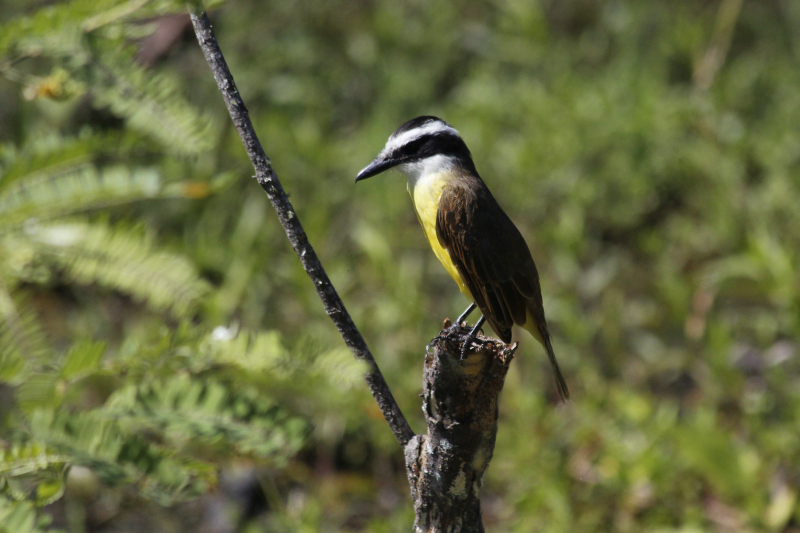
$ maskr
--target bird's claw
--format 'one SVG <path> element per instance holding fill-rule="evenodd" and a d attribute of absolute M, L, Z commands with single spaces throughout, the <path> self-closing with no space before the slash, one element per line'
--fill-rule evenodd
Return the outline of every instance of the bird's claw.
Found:
<path fill-rule="evenodd" d="M 476 339 L 479 332 L 482 326 L 485 322 L 485 318 L 486 317 L 482 316 L 464 339 L 461 350 L 460 355 L 460 360 L 463 362 L 467 357 L 469 350 L 472 341 Z"/>
<path fill-rule="evenodd" d="M 453 323 L 446 331 L 449 333 L 456 333 L 461 329 L 465 327 L 463 322 L 461 323 Z"/>
<path fill-rule="evenodd" d="M 467 359 L 470 345 L 473 339 L 473 338 L 470 337 L 466 339 L 462 346 L 460 353 L 460 360 L 462 363 Z"/>

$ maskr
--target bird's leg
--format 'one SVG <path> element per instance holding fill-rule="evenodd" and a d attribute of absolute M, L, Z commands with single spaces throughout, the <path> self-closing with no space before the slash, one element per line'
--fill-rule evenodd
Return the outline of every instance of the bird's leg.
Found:
<path fill-rule="evenodd" d="M 476 304 L 473 302 L 457 319 L 455 323 L 456 326 L 460 327 L 461 325 L 466 319 L 474 310 L 476 308 Z"/>
<path fill-rule="evenodd" d="M 464 361 L 467 357 L 468 350 L 471 343 L 476 337 L 478 332 L 485 322 L 485 318 L 483 315 L 477 322 L 465 339 L 462 346 L 461 355 L 461 360 Z"/>
<path fill-rule="evenodd" d="M 459 316 L 455 322 L 451 323 L 451 325 L 442 331 L 436 338 L 441 338 L 442 333 L 447 334 L 456 333 L 460 329 L 462 324 L 470 314 L 474 311 L 477 306 L 474 302 L 469 305 L 467 309 Z M 449 318 L 445 322 L 449 321 Z"/>

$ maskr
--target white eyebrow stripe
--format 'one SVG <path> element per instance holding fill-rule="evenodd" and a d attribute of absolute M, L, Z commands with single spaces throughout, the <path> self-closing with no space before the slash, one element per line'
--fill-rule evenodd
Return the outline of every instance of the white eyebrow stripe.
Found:
<path fill-rule="evenodd" d="M 387 155 L 400 147 L 426 135 L 447 132 L 458 136 L 458 131 L 443 122 L 437 121 L 432 121 L 421 126 L 405 132 L 394 138 L 390 137 L 388 140 L 383 153 Z"/>

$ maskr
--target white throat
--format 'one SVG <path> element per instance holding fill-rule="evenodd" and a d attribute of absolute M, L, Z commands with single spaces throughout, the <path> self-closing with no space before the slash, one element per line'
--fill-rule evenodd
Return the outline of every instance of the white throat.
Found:
<path fill-rule="evenodd" d="M 438 154 L 427 158 L 399 165 L 399 169 L 405 174 L 408 180 L 408 186 L 410 192 L 421 182 L 425 182 L 436 178 L 441 174 L 453 168 L 455 161 L 452 157 L 440 154 Z"/>

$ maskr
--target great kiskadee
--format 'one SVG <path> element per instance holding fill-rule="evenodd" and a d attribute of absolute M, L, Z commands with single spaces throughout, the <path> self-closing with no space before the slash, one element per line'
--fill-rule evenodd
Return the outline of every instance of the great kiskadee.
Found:
<path fill-rule="evenodd" d="M 406 122 L 390 136 L 384 148 L 374 160 L 357 175 L 356 182 L 376 175 L 396 166 L 407 176 L 409 190 L 418 219 L 436 256 L 467 298 L 474 302 L 454 323 L 458 327 L 477 306 L 483 315 L 470 333 L 462 351 L 462 360 L 472 339 L 486 320 L 504 343 L 511 343 L 513 324 L 520 325 L 544 346 L 553 369 L 559 393 L 563 399 L 569 398 L 569 392 L 556 360 L 546 323 L 538 273 L 526 242 L 516 227 L 496 201 L 476 170 L 469 150 L 457 131 L 441 119 L 431 116 L 422 116 Z"/>

